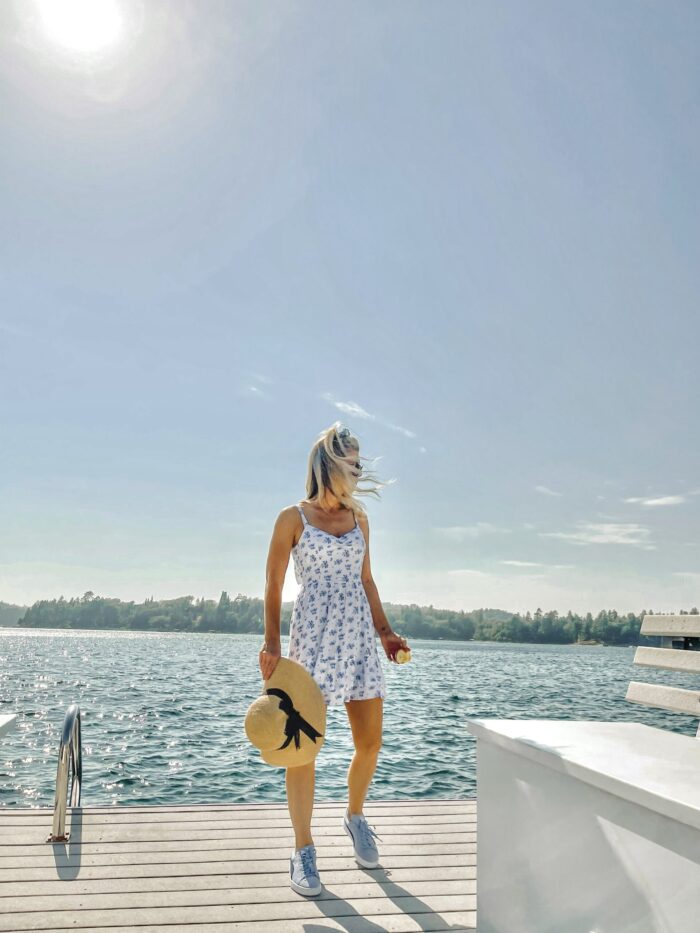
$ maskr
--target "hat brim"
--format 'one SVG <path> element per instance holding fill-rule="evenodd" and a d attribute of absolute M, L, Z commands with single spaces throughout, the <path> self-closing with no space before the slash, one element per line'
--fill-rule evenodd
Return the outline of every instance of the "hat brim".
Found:
<path fill-rule="evenodd" d="M 280 767 L 297 767 L 306 765 L 314 761 L 325 740 L 323 736 L 314 743 L 308 740 L 306 746 L 302 744 L 298 750 L 294 746 L 294 742 L 291 743 L 292 748 L 290 753 L 290 746 L 282 750 L 260 751 L 260 755 L 267 764 Z"/>
<path fill-rule="evenodd" d="M 308 671 L 299 663 L 289 658 L 281 657 L 269 679 L 263 683 L 262 695 L 273 689 L 279 689 L 289 695 L 295 708 L 303 719 L 321 734 L 313 739 L 301 729 L 299 735 L 300 742 L 298 750 L 293 739 L 285 748 L 260 750 L 261 758 L 271 766 L 292 767 L 303 766 L 314 760 L 325 740 L 327 706 L 321 689 Z M 280 738 L 280 746 L 286 740 L 283 734 Z"/>

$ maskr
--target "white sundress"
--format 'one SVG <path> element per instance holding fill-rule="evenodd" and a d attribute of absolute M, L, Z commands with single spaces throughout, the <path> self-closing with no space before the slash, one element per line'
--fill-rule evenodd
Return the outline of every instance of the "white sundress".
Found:
<path fill-rule="evenodd" d="M 386 684 L 377 646 L 377 636 L 361 575 L 366 545 L 364 536 L 355 518 L 355 527 L 341 536 L 335 536 L 308 522 L 301 505 L 297 504 L 304 526 L 300 539 L 292 550 L 296 580 L 301 586 L 294 603 L 291 620 L 288 657 L 302 664 L 318 684 L 328 705 L 339 706 L 346 701 L 386 696 Z"/>

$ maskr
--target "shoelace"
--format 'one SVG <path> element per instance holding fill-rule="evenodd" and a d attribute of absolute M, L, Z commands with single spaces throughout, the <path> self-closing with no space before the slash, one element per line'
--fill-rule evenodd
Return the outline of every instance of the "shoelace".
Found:
<path fill-rule="evenodd" d="M 314 851 L 309 848 L 304 848 L 299 853 L 302 864 L 302 868 L 305 875 L 316 874 L 315 860 Z"/>
<path fill-rule="evenodd" d="M 383 841 L 374 830 L 367 822 L 365 818 L 362 818 L 358 824 L 363 844 L 370 846 L 372 847 L 373 843 L 372 836 Z"/>

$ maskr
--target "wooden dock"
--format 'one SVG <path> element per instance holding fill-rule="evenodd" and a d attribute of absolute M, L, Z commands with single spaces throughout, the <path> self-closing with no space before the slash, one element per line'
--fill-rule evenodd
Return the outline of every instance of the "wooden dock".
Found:
<path fill-rule="evenodd" d="M 105 931 L 109 933 L 222 933 L 231 929 L 245 933 L 319 933 L 342 930 L 348 933 L 472 930 L 476 928 L 476 799 L 425 799 L 366 802 L 364 814 L 379 835 L 380 867 L 364 870 L 353 859 L 351 843 L 341 826 L 345 803 L 316 802 L 312 827 L 323 891 L 313 899 L 298 895 L 289 888 L 288 861 L 294 842 L 286 804 L 82 807 L 68 808 L 66 829 L 71 833 L 67 843 L 45 843 L 51 830 L 52 808 L 0 808 L 0 931 Z"/>

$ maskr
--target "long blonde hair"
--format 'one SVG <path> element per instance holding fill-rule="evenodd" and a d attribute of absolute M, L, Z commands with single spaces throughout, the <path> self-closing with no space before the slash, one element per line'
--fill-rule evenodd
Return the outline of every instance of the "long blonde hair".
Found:
<path fill-rule="evenodd" d="M 359 464 L 364 459 L 359 456 L 359 439 L 337 420 L 335 423 L 321 432 L 313 446 L 309 456 L 306 485 L 307 499 L 316 499 L 321 508 L 326 509 L 327 493 L 331 492 L 345 508 L 357 510 L 364 515 L 364 507 L 354 494 L 361 495 L 374 495 L 379 498 L 378 488 L 391 484 L 395 481 L 381 482 L 376 475 L 361 468 L 361 477 L 355 466 L 344 458 L 355 455 Z M 370 483 L 366 488 L 360 488 L 360 482 Z"/>

